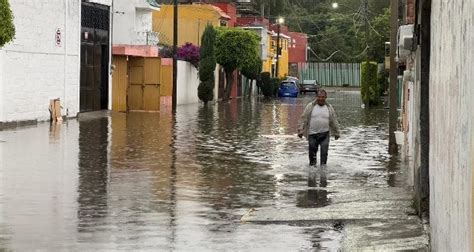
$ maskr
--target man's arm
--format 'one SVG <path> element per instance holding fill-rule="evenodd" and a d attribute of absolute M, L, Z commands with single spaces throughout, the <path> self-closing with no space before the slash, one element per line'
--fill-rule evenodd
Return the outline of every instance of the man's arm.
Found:
<path fill-rule="evenodd" d="M 297 131 L 298 133 L 298 137 L 302 138 L 304 133 L 304 128 L 307 123 L 307 120 L 308 116 L 307 116 L 309 108 L 311 107 L 311 103 L 309 103 L 305 108 L 298 122 L 298 127 Z"/>
<path fill-rule="evenodd" d="M 334 132 L 335 140 L 338 140 L 340 137 L 340 132 L 339 125 L 336 113 L 333 107 L 331 105 L 332 115 L 333 117 L 331 121 L 332 122 L 331 125 L 332 131 Z"/>

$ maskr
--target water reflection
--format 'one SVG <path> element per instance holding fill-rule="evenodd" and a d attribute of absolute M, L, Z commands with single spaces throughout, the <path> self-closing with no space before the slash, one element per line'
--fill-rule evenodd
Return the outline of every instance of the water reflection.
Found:
<path fill-rule="evenodd" d="M 297 207 L 306 208 L 312 208 L 323 207 L 329 205 L 331 202 L 329 198 L 328 197 L 328 193 L 327 189 L 314 188 L 303 191 L 298 192 L 297 197 L 297 201 L 296 205 Z"/>
<path fill-rule="evenodd" d="M 98 119 L 81 121 L 79 125 L 79 168 L 78 203 L 78 228 L 79 232 L 85 231 L 101 222 L 100 219 L 103 219 L 107 214 L 107 199 L 108 177 L 108 136 L 109 118 L 100 118 Z"/>

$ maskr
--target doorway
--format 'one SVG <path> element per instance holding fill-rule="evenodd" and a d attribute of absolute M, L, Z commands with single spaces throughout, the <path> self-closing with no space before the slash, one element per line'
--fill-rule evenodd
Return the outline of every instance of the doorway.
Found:
<path fill-rule="evenodd" d="M 109 36 L 110 18 L 108 6 L 92 3 L 82 2 L 81 25 L 81 61 L 80 84 L 80 112 L 108 109 L 109 71 L 109 51 L 110 45 Z"/>

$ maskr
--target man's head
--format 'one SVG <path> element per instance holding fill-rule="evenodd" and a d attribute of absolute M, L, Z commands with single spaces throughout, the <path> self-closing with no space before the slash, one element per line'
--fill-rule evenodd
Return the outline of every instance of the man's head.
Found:
<path fill-rule="evenodd" d="M 327 96 L 327 92 L 323 89 L 319 89 L 317 93 L 316 101 L 318 105 L 323 106 L 325 105 Z"/>

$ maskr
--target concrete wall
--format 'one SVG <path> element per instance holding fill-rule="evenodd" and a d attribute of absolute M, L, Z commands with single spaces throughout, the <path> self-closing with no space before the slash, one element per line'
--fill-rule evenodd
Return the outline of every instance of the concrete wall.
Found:
<path fill-rule="evenodd" d="M 196 68 L 189 63 L 184 61 L 178 61 L 178 65 L 177 88 L 177 105 L 180 105 L 194 103 L 198 103 L 199 99 L 197 94 L 197 90 L 199 83 L 198 72 Z"/>
<path fill-rule="evenodd" d="M 430 212 L 431 240 L 433 251 L 472 251 L 472 176 L 473 162 L 472 157 L 473 149 L 473 129 L 474 85 L 474 66 L 471 61 L 474 54 L 474 1 L 432 1 L 431 31 L 430 98 L 430 135 L 431 139 L 430 150 Z"/>
<path fill-rule="evenodd" d="M 48 1 L 19 1 L 9 1 L 14 15 L 14 22 L 16 29 L 16 37 L 14 41 L 4 46 L 0 51 L 0 122 L 31 120 L 49 120 L 49 100 L 53 98 L 60 98 L 63 108 L 62 114 L 75 115 L 79 110 L 79 91 L 80 47 L 79 39 L 80 29 L 80 0 Z M 61 45 L 55 45 L 55 33 L 58 28 L 61 32 Z"/>

